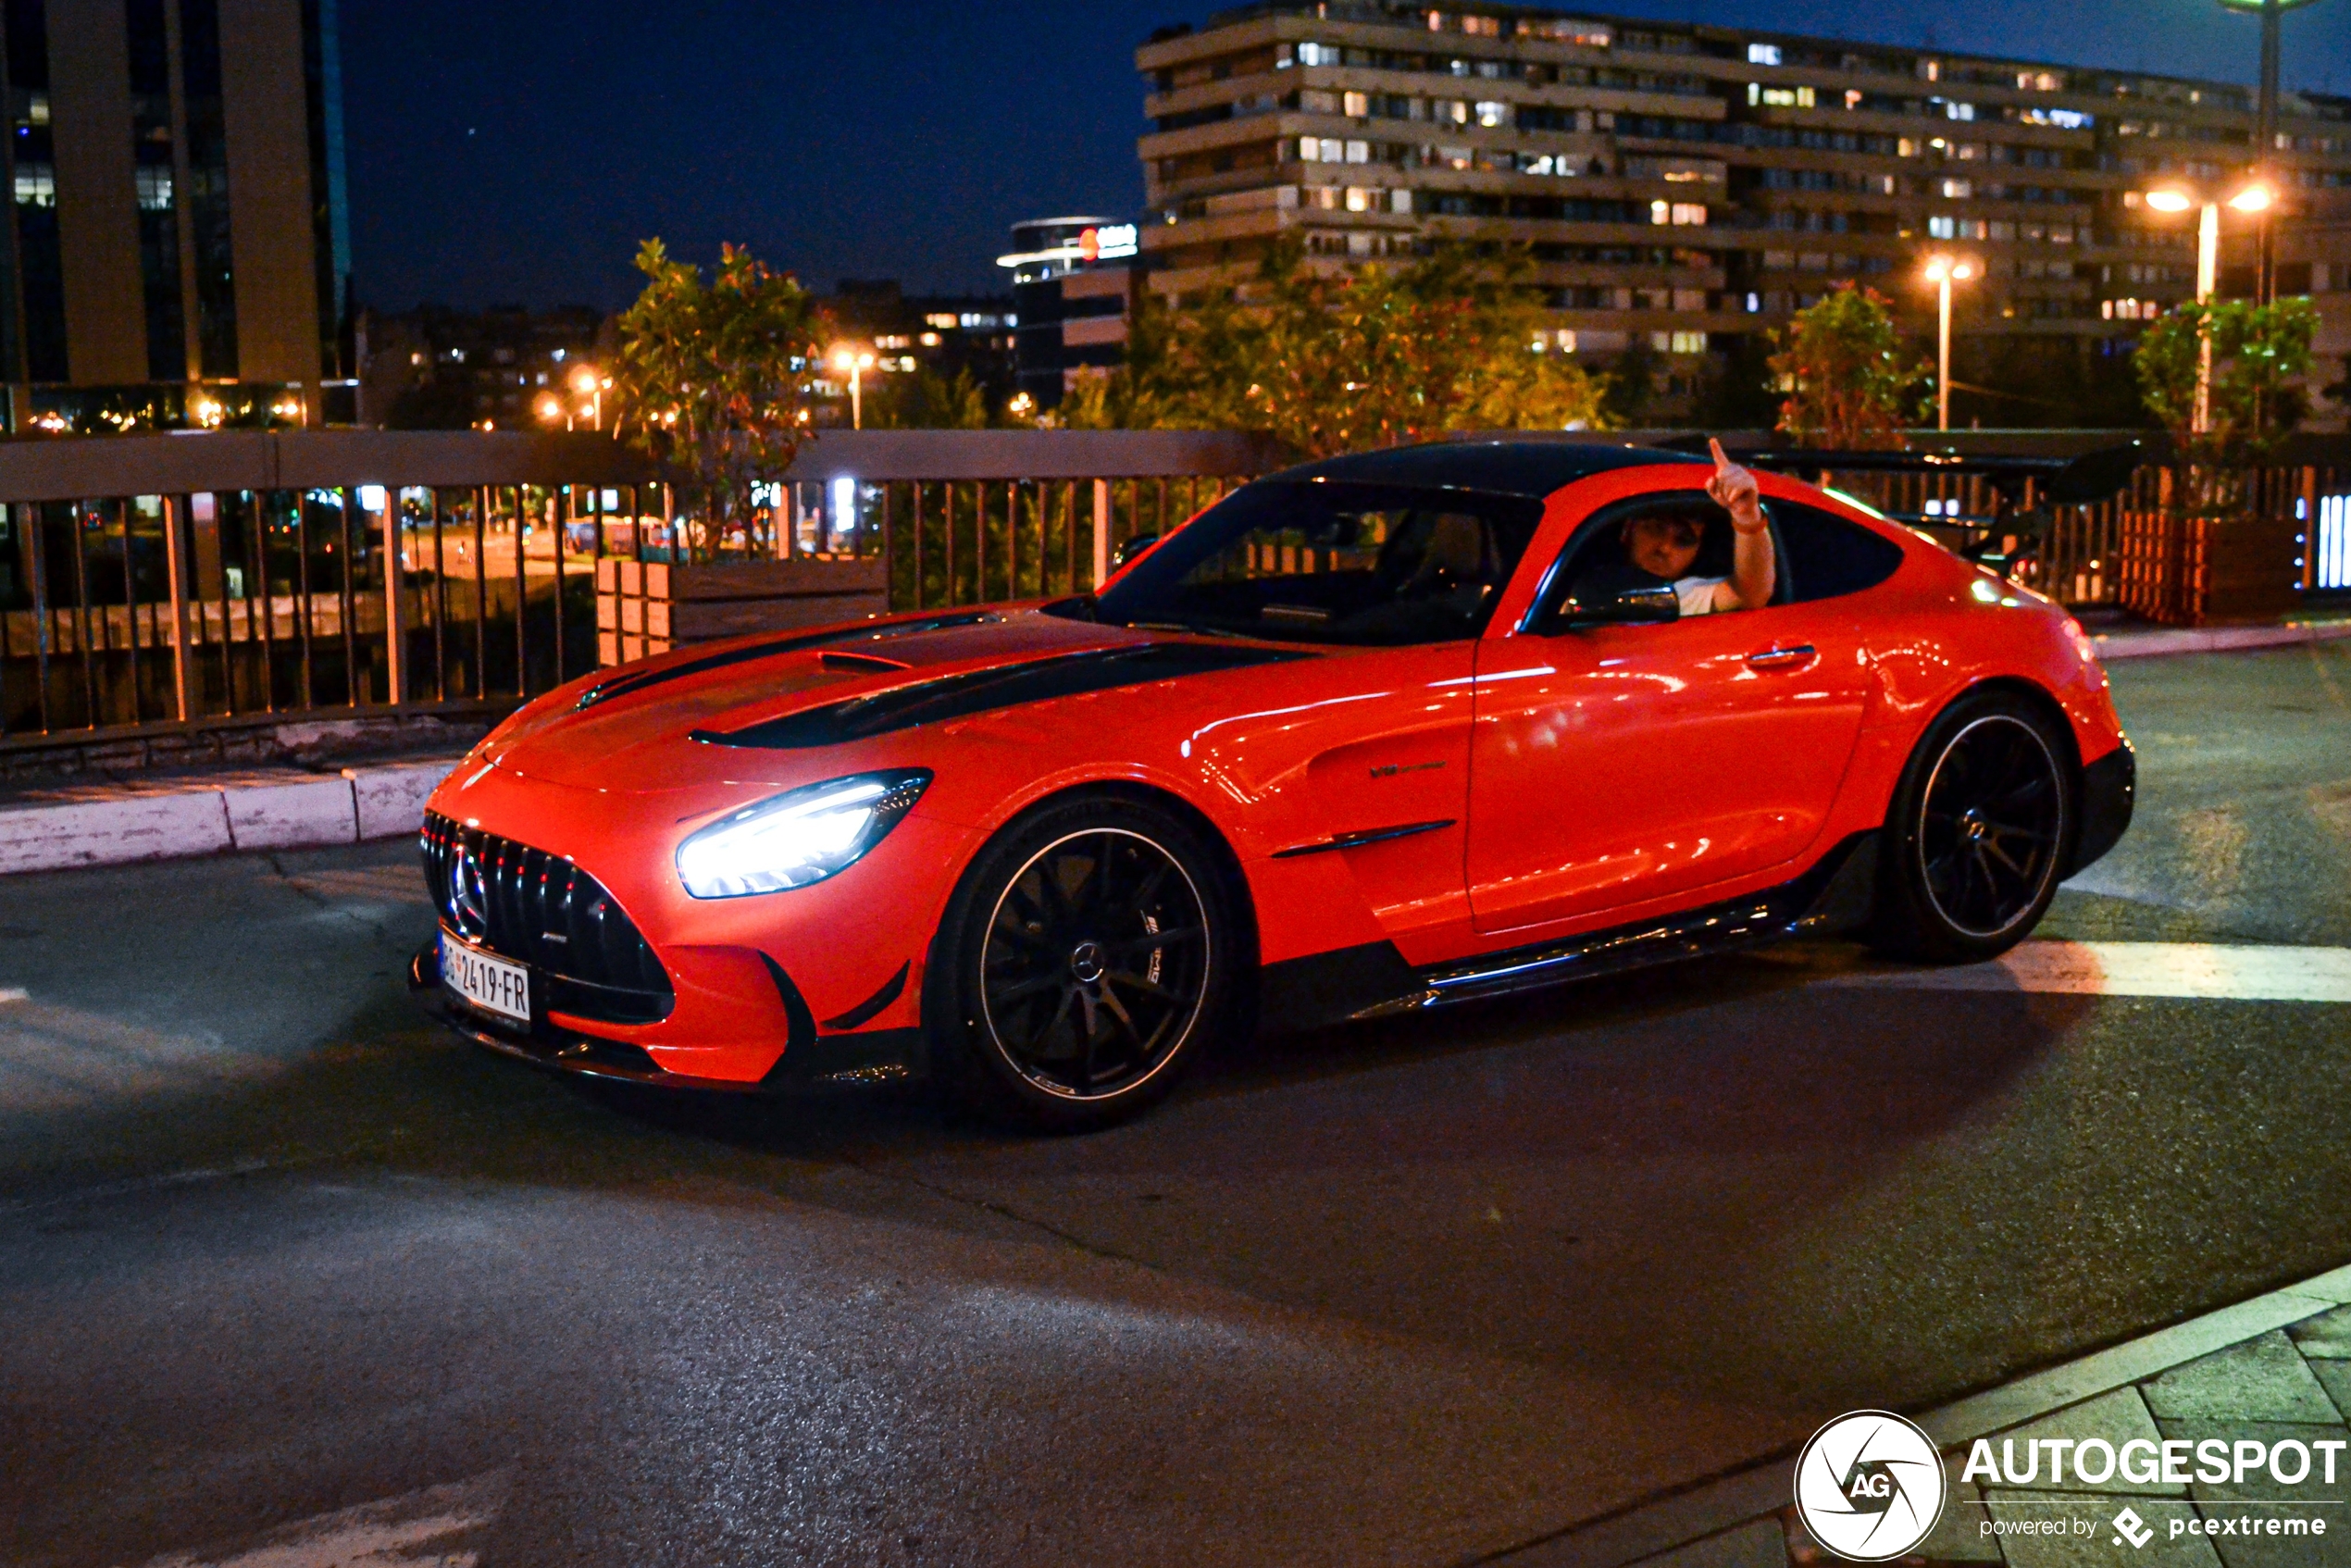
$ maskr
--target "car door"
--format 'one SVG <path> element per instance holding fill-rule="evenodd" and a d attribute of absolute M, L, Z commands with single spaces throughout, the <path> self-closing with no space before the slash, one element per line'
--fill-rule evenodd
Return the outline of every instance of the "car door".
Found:
<path fill-rule="evenodd" d="M 1704 902 L 1704 890 L 1795 861 L 1818 839 L 1852 753 L 1871 690 L 1871 672 L 1849 600 L 1786 603 L 1648 625 L 1564 626 L 1543 601 L 1515 626 L 1491 626 L 1480 643 L 1474 704 L 1467 874 L 1474 928 L 1502 933 L 1582 921 L 1661 899 Z M 1611 536 L 1639 500 L 1606 507 L 1574 532 L 1552 578 L 1559 581 L 1592 540 Z"/>

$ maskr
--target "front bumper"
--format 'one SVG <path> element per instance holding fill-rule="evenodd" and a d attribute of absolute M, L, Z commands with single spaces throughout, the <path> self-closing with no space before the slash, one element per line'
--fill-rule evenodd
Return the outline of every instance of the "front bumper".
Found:
<path fill-rule="evenodd" d="M 2069 877 L 2105 856 L 2121 840 L 2133 819 L 2135 798 L 2135 753 L 2126 738 L 2108 753 L 2083 769 L 2081 814 L 2082 824 L 2066 874 Z"/>
<path fill-rule="evenodd" d="M 544 1021 L 530 1029 L 512 1026 L 454 1001 L 441 981 L 437 937 L 413 957 L 407 977 L 412 1001 L 429 1017 L 477 1045 L 537 1065 L 582 1076 L 666 1089 L 754 1094 L 816 1081 L 902 1077 L 922 1066 L 921 1032 L 913 1028 L 877 1030 L 855 1035 L 817 1036 L 789 978 L 770 964 L 791 1022 L 792 1038 L 768 1074 L 756 1079 L 707 1077 L 664 1068 L 644 1047 Z"/>

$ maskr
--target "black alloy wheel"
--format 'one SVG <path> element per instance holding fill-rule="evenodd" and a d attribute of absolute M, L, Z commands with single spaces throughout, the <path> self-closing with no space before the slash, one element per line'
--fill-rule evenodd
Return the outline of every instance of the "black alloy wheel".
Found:
<path fill-rule="evenodd" d="M 1888 836 L 1892 855 L 1881 898 L 1879 944 L 1904 955 L 1940 961 L 1981 960 L 1998 954 L 2032 931 L 2053 898 L 2075 827 L 2076 785 L 2071 752 L 2050 718 L 2017 696 L 1996 692 L 1962 700 L 1932 725 L 1910 762 L 1889 817 Z"/>
<path fill-rule="evenodd" d="M 976 1108 L 998 1119 L 1059 1130 L 1096 1126 L 1131 1114 L 1164 1093 L 1199 1042 L 1227 1018 L 1238 982 L 1234 902 L 1217 861 L 1192 826 L 1144 802 L 1106 799 L 1051 808 L 1010 828 L 977 857 L 943 926 L 939 978 L 954 984 L 953 1026 L 945 1040 L 933 1031 L 943 1077 Z"/>

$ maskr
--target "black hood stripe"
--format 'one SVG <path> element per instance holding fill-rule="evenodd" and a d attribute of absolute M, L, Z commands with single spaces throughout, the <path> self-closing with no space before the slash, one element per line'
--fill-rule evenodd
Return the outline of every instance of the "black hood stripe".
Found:
<path fill-rule="evenodd" d="M 603 703 L 675 680 L 808 648 L 860 641 L 877 641 L 934 630 L 974 625 L 1001 618 L 989 611 L 970 611 L 878 625 L 853 624 L 815 632 L 769 640 L 687 661 L 659 669 L 620 674 L 587 690 L 578 699 L 573 711 L 583 711 Z"/>
<path fill-rule="evenodd" d="M 765 749 L 802 749 L 841 743 L 1020 704 L 1169 679 L 1318 656 L 1310 653 L 1257 646 L 1171 642 L 1081 653 L 945 677 L 791 714 L 728 733 L 695 729 L 690 738 L 712 744 Z"/>

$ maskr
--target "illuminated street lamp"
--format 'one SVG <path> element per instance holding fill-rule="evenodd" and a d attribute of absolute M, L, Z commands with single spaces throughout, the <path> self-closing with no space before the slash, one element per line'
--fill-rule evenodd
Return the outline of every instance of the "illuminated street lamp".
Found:
<path fill-rule="evenodd" d="M 567 429 L 572 428 L 571 418 L 559 397 L 552 392 L 541 394 L 536 402 L 536 411 L 541 421 L 551 426 L 559 419 L 565 422 Z"/>
<path fill-rule="evenodd" d="M 573 370 L 570 377 L 571 389 L 579 396 L 591 401 L 592 428 L 601 430 L 601 392 L 611 385 L 609 378 L 601 377 L 593 366 L 580 365 Z"/>
<path fill-rule="evenodd" d="M 2257 173 L 2266 172 L 2272 164 L 2276 146 L 2282 44 L 2282 13 L 2310 4 L 2315 0 L 2218 0 L 2225 10 L 2259 15 L 2262 24 L 2260 75 L 2255 138 Z M 2256 304 L 2272 304 L 2274 285 L 2273 238 L 2271 221 L 2265 216 L 2259 220 L 2257 237 L 2258 258 Z"/>
<path fill-rule="evenodd" d="M 2203 196 L 2179 186 L 2166 186 L 2145 193 L 2146 205 L 2159 213 L 2179 214 L 2200 205 L 2196 298 L 2198 305 L 2208 305 L 2217 291 L 2221 199 Z M 2200 434 L 2209 429 L 2209 393 L 2212 350 L 2208 320 L 2200 330 L 2198 371 L 2192 430 Z M 2269 187 L 2255 180 L 2225 199 L 2225 205 L 2249 215 L 2266 212 L 2273 201 Z"/>
<path fill-rule="evenodd" d="M 1937 255 L 1929 259 L 1923 276 L 1938 287 L 1938 361 L 1937 379 L 1938 430 L 1947 432 L 1949 429 L 1949 396 L 1952 283 L 1970 280 L 1977 275 L 1974 263 L 1965 258 Z"/>
<path fill-rule="evenodd" d="M 852 409 L 852 429 L 862 429 L 862 371 L 875 365 L 875 355 L 842 344 L 831 353 L 830 361 L 834 368 L 849 375 Z"/>

